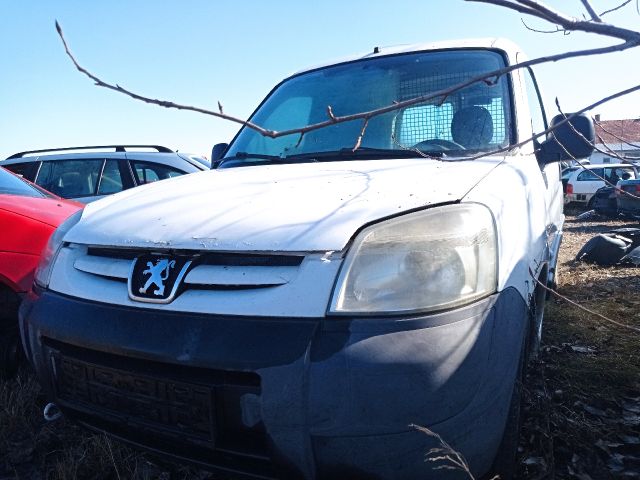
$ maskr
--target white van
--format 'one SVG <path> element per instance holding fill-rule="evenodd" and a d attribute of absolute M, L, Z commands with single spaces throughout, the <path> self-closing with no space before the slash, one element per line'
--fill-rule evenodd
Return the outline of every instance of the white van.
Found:
<path fill-rule="evenodd" d="M 429 427 L 465 456 L 476 477 L 493 470 L 505 479 L 514 471 L 523 363 L 539 343 L 546 285 L 552 281 L 563 229 L 563 203 L 558 160 L 590 155 L 594 128 L 585 116 L 558 126 L 554 137 L 519 145 L 548 126 L 532 72 L 528 68 L 485 79 L 454 91 L 450 87 L 525 59 L 514 44 L 501 40 L 476 40 L 375 49 L 364 55 L 297 73 L 278 84 L 250 118 L 256 125 L 282 131 L 328 120 L 328 106 L 338 116 L 392 106 L 388 113 L 370 118 L 358 149 L 354 148 L 364 122 L 352 121 L 272 139 L 244 127 L 230 144 L 214 148 L 216 169 L 126 191 L 87 206 L 54 234 L 36 275 L 36 285 L 20 311 L 24 347 L 48 395 L 68 417 L 132 443 L 203 465 L 223 474 L 257 478 L 363 478 L 390 479 L 442 478 L 424 455 L 439 442 L 411 425 Z M 436 92 L 438 96 L 399 109 L 395 103 Z"/>

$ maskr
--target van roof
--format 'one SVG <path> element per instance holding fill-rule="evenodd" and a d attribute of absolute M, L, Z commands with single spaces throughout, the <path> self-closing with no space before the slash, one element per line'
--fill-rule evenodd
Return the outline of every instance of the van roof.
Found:
<path fill-rule="evenodd" d="M 490 38 L 464 39 L 433 42 L 428 42 L 390 46 L 372 47 L 370 51 L 366 53 L 340 58 L 332 61 L 316 65 L 299 71 L 293 74 L 294 75 L 321 68 L 343 63 L 379 56 L 385 56 L 416 52 L 433 50 L 464 49 L 474 48 L 483 49 L 497 49 L 506 52 L 509 57 L 515 58 L 516 54 L 521 51 L 519 47 L 511 41 L 504 38 L 494 37 Z"/>

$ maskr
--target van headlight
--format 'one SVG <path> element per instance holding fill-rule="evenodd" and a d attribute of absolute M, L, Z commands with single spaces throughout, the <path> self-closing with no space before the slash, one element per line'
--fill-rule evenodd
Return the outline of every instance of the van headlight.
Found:
<path fill-rule="evenodd" d="M 52 268 L 59 252 L 63 244 L 64 236 L 74 225 L 78 223 L 82 216 L 83 210 L 79 210 L 62 223 L 53 233 L 50 238 L 41 255 L 39 264 L 35 272 L 34 279 L 35 283 L 40 287 L 47 288 L 50 280 Z"/>
<path fill-rule="evenodd" d="M 464 305 L 495 292 L 497 280 L 497 249 L 494 219 L 488 208 L 482 205 L 470 203 L 437 207 L 401 216 L 366 228 L 356 237 L 341 268 L 331 301 L 330 314 L 386 314 L 436 311 Z"/>

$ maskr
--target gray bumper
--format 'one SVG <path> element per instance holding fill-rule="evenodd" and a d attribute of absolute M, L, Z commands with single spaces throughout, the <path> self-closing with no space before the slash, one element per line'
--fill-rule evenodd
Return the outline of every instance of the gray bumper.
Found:
<path fill-rule="evenodd" d="M 434 440 L 409 425 L 427 426 L 464 454 L 476 474 L 487 472 L 501 439 L 522 345 L 527 329 L 527 308 L 517 291 L 509 289 L 470 306 L 443 313 L 414 317 L 351 319 L 291 319 L 179 314 L 167 311 L 126 308 L 78 300 L 48 292 L 27 297 L 21 309 L 21 327 L 26 350 L 50 399 L 60 405 L 64 413 L 93 428 L 106 431 L 131 442 L 221 470 L 264 478 L 450 478 L 424 459 L 426 451 L 437 445 Z"/>

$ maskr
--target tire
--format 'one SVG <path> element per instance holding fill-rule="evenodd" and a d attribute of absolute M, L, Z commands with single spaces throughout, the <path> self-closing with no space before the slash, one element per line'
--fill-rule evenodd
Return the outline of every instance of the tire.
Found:
<path fill-rule="evenodd" d="M 495 459 L 492 466 L 492 474 L 486 478 L 491 478 L 497 474 L 501 480 L 509 480 L 515 477 L 517 469 L 517 455 L 521 424 L 521 416 L 522 386 L 524 377 L 525 361 L 527 346 L 525 341 L 521 351 L 516 377 L 511 397 L 504 433 Z"/>
<path fill-rule="evenodd" d="M 5 378 L 10 378 L 15 374 L 23 356 L 22 346 L 20 340 L 18 324 L 18 317 L 19 297 L 14 292 L 4 285 L 0 285 L 0 377 Z"/>
<path fill-rule="evenodd" d="M 531 300 L 529 318 L 528 337 L 526 342 L 525 359 L 524 357 L 525 366 L 531 359 L 537 359 L 539 353 L 541 342 L 542 328 L 544 317 L 545 304 L 549 293 L 545 288 L 538 284 Z M 546 286 L 548 279 L 548 275 L 545 268 L 539 278 L 539 282 Z"/>
<path fill-rule="evenodd" d="M 7 379 L 12 378 L 15 374 L 22 359 L 22 348 L 19 335 L 17 329 L 6 329 L 1 333 L 0 344 L 0 378 Z"/>

